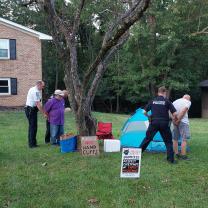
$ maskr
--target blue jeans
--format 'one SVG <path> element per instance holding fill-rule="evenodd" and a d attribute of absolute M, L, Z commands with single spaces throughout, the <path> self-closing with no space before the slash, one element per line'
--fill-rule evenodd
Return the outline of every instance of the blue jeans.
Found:
<path fill-rule="evenodd" d="M 50 124 L 50 135 L 51 135 L 50 139 L 50 143 L 53 144 L 59 144 L 60 138 L 61 135 L 64 134 L 64 126 L 62 125 L 58 125 Z"/>

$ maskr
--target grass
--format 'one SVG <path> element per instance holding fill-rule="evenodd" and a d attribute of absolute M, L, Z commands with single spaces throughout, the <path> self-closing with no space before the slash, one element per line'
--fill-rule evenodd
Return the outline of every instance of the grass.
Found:
<path fill-rule="evenodd" d="M 83 157 L 78 153 L 61 154 L 59 148 L 44 144 L 44 139 L 45 123 L 43 118 L 39 115 L 38 143 L 41 148 L 31 149 L 27 148 L 27 122 L 23 112 L 0 112 L 0 207 L 5 208 L 88 208 L 128 208 L 132 207 L 151 208 L 184 208 L 189 207 L 204 208 L 208 207 L 208 150 L 207 152 L 208 141 L 207 137 L 208 131 L 208 120 L 202 119 L 191 119 L 191 128 L 192 138 L 190 142 L 191 151 L 190 153 L 191 161 L 181 161 L 176 165 L 167 164 L 165 160 L 165 154 L 155 154 L 145 153 L 142 158 L 141 175 L 140 179 L 119 179 L 120 169 L 121 153 L 103 153 L 98 157 Z M 114 135 L 118 137 L 122 126 L 128 116 L 126 115 L 119 115 L 94 113 L 98 120 L 113 122 Z M 73 116 L 67 112 L 65 129 L 74 133 L 76 132 Z M 46 162 L 46 166 L 42 165 Z"/>

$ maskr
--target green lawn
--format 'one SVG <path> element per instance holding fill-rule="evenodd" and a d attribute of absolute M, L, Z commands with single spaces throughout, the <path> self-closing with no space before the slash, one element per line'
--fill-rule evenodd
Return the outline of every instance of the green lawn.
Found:
<path fill-rule="evenodd" d="M 165 160 L 165 154 L 155 154 L 145 153 L 142 159 L 141 174 L 141 178 L 137 179 L 119 179 L 120 169 L 121 153 L 103 153 L 98 157 L 92 157 L 84 158 L 78 153 L 72 153 L 64 154 L 60 153 L 59 148 L 44 144 L 44 136 L 45 126 L 44 119 L 39 116 L 38 142 L 41 147 L 30 150 L 27 146 L 27 123 L 23 112 L 0 112 L 0 207 L 25 208 L 83 208 L 87 207 L 106 208 L 125 208 L 129 207 L 164 208 L 208 207 L 208 120 L 196 119 L 191 119 L 191 126 L 192 138 L 190 142 L 191 151 L 190 153 L 191 161 L 181 161 L 176 165 L 170 165 Z M 114 135 L 118 137 L 122 126 L 128 116 L 124 115 L 119 115 L 95 113 L 98 120 L 113 122 Z M 69 112 L 66 117 L 66 121 L 65 130 L 76 133 L 74 122 L 72 115 Z M 47 161 L 47 166 L 41 165 Z"/>

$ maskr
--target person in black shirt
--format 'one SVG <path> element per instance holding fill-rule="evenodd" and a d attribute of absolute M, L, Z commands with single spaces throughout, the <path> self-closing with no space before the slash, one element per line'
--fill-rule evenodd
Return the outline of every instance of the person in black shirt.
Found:
<path fill-rule="evenodd" d="M 177 120 L 176 111 L 175 107 L 173 105 L 166 97 L 167 91 L 165 87 L 160 87 L 158 90 L 158 96 L 152 100 L 145 106 L 144 111 L 144 115 L 148 116 L 149 122 L 149 126 L 146 133 L 146 136 L 139 147 L 143 149 L 141 150 L 144 151 L 152 140 L 157 132 L 159 131 L 161 135 L 166 146 L 167 152 L 167 161 L 171 163 L 175 163 L 174 156 L 172 138 L 172 136 L 169 123 L 169 111 L 170 111 L 174 120 Z M 151 109 L 151 115 L 150 115 L 146 112 L 150 111 Z"/>

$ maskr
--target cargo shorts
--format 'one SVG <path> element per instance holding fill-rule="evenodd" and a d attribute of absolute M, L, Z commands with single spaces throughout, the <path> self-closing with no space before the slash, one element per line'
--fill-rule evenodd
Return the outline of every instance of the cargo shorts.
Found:
<path fill-rule="evenodd" d="M 182 141 L 185 140 L 189 139 L 190 137 L 190 132 L 189 125 L 185 123 L 181 122 L 180 122 L 178 126 L 174 125 L 173 126 L 173 140 L 176 140 L 177 141 L 181 139 Z"/>

